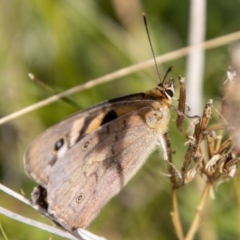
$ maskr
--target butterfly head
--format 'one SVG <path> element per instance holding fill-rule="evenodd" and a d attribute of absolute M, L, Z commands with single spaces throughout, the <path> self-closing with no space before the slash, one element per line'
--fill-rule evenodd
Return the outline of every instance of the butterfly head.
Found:
<path fill-rule="evenodd" d="M 162 105 L 167 105 L 171 104 L 171 101 L 173 97 L 175 92 L 174 87 L 174 80 L 172 77 L 167 83 L 161 82 L 161 83 L 157 85 L 157 87 L 151 90 L 146 93 L 145 94 L 145 98 L 150 99 L 157 100 L 155 101 L 161 102 Z"/>
<path fill-rule="evenodd" d="M 158 86 L 163 88 L 163 90 L 162 90 L 164 95 L 170 100 L 173 98 L 175 91 L 174 79 L 172 78 L 170 78 L 170 79 L 166 84 L 162 83 L 161 82 Z"/>
<path fill-rule="evenodd" d="M 167 103 L 171 103 L 171 101 L 174 95 L 175 91 L 174 79 L 173 78 L 169 78 L 171 79 L 167 82 L 165 84 L 164 81 L 157 85 L 156 89 L 158 92 L 159 96 L 162 100 L 163 101 Z"/>

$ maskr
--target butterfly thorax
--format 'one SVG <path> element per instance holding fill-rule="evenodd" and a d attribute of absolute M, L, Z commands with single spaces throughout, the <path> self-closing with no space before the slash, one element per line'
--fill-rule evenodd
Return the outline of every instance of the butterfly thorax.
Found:
<path fill-rule="evenodd" d="M 161 83 L 155 88 L 145 93 L 145 98 L 150 99 L 152 99 L 158 101 L 162 106 L 166 106 L 168 107 L 171 103 L 172 98 L 174 94 L 174 80 L 172 79 L 170 79 L 168 83 L 164 85 L 165 84 Z"/>
<path fill-rule="evenodd" d="M 156 101 L 160 103 L 161 103 L 162 106 L 169 106 L 170 102 L 171 104 L 171 99 L 167 98 L 167 97 L 164 93 L 162 88 L 158 87 L 155 88 L 145 93 L 145 98 L 147 99 L 151 99 Z"/>

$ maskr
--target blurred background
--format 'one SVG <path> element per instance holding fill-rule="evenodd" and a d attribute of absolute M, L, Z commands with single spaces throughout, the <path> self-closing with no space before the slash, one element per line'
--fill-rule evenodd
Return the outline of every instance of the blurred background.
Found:
<path fill-rule="evenodd" d="M 30 72 L 59 92 L 120 69 L 152 58 L 151 52 L 142 18 L 142 11 L 146 13 L 154 51 L 157 56 L 185 47 L 189 44 L 190 1 L 167 0 L 163 1 L 141 1 L 137 0 L 125 1 L 116 0 L 94 1 L 60 0 L 56 1 L 28 0 L 2 0 L 0 4 L 0 118 L 51 96 L 48 92 L 29 80 L 27 74 Z M 154 153 L 138 173 L 119 195 L 112 199 L 89 228 L 93 232 L 109 239 L 139 239 L 176 239 L 170 213 L 172 209 L 171 200 L 171 186 L 167 177 L 161 174 L 167 170 L 160 153 Z M 78 110 L 62 101 L 58 101 L 13 120 L 0 126 L 0 183 L 20 193 L 22 189 L 28 198 L 36 183 L 25 174 L 22 160 L 24 152 L 33 139 L 50 126 Z M 239 179 L 236 178 L 217 187 L 214 200 L 209 198 L 203 217 L 203 222 L 195 239 L 240 239 L 240 202 Z M 83 109 L 104 100 L 151 89 L 159 82 L 155 68 L 151 67 L 112 82 L 100 85 L 70 96 Z M 203 56 L 202 81 L 199 90 L 201 99 L 188 99 L 188 105 L 194 100 L 203 105 L 211 98 L 217 103 L 221 98 L 221 85 L 226 77 L 226 71 L 231 62 L 230 51 L 235 43 L 231 43 L 220 47 L 207 50 Z M 207 40 L 225 35 L 239 30 L 240 14 L 240 0 L 224 1 L 212 0 L 206 2 L 205 39 Z M 204 181 L 194 181 L 178 191 L 181 217 L 185 233 L 191 222 L 204 185 Z M 50 234 L 0 215 L 0 223 L 9 239 L 49 239 Z M 0 191 L 0 206 L 27 217 L 50 224 L 51 222 L 32 209 Z M 176 152 L 174 160 L 177 166 L 181 166 L 187 148 L 184 144 L 185 140 L 175 128 L 175 115 L 173 111 L 169 131 L 172 147 Z M 187 56 L 163 63 L 159 66 L 162 77 L 170 65 L 174 67 L 170 75 L 176 78 L 180 75 L 186 76 L 188 67 Z M 194 84 L 195 78 L 185 80 Z M 1 231 L 0 239 L 4 239 Z M 56 240 L 61 238 L 53 235 Z"/>

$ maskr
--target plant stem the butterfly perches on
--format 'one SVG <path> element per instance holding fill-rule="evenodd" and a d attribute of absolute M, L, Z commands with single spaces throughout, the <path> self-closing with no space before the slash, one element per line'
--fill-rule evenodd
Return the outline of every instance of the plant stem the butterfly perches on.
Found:
<path fill-rule="evenodd" d="M 240 78 L 239 76 L 228 85 L 224 85 L 224 96 L 222 102 L 222 112 L 217 111 L 218 118 L 218 122 L 214 124 L 210 124 L 210 120 L 212 115 L 212 110 L 213 101 L 211 100 L 206 104 L 203 112 L 202 117 L 198 117 L 198 121 L 194 123 L 193 136 L 187 135 L 188 131 L 182 130 L 183 117 L 188 115 L 181 115 L 179 111 L 184 109 L 184 104 L 180 107 L 178 111 L 177 126 L 181 134 L 185 137 L 189 139 L 187 143 L 188 147 L 182 167 L 183 185 L 188 183 L 193 180 L 198 173 L 207 181 L 204 189 L 193 220 L 185 237 L 184 236 L 179 215 L 176 192 L 177 188 L 182 186 L 178 185 L 174 177 L 171 178 L 173 187 L 172 192 L 173 210 L 171 214 L 173 223 L 178 239 L 183 240 L 192 240 L 199 227 L 202 214 L 207 198 L 215 183 L 223 182 L 235 176 L 237 165 L 240 159 L 239 156 L 239 148 L 233 140 L 236 135 L 239 123 L 236 124 L 236 119 L 239 119 L 240 113 L 238 97 L 239 95 Z M 204 156 L 203 142 L 205 142 L 207 146 L 208 154 Z M 223 132 L 228 136 L 226 140 L 222 141 L 222 136 Z M 216 131 L 219 131 L 221 135 L 217 136 Z M 170 155 L 172 150 L 167 150 Z M 175 172 L 171 172 L 172 175 Z"/>

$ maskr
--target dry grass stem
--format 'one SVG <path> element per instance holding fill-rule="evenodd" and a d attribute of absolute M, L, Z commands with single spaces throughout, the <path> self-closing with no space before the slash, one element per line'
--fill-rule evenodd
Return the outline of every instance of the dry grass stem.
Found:
<path fill-rule="evenodd" d="M 197 210 L 191 225 L 187 234 L 185 238 L 185 240 L 190 240 L 194 239 L 195 234 L 197 231 L 199 227 L 201 219 L 206 202 L 207 198 L 212 187 L 212 185 L 211 183 L 207 183 L 204 190 L 202 195 L 200 201 L 199 205 L 197 206 Z"/>
<path fill-rule="evenodd" d="M 177 191 L 176 189 L 172 189 L 172 199 L 173 211 L 171 212 L 172 220 L 176 233 L 177 236 L 179 240 L 184 240 L 184 236 L 181 224 L 181 222 L 179 214 L 178 206 L 177 195 Z"/>
<path fill-rule="evenodd" d="M 10 211 L 0 207 L 0 213 L 8 217 L 13 219 L 24 223 L 35 227 L 49 232 L 68 239 L 80 239 L 82 238 L 77 238 L 71 234 L 65 231 L 58 228 L 47 225 L 19 215 Z M 1 190 L 9 195 L 22 202 L 40 212 L 47 217 L 48 217 L 48 213 L 43 209 L 37 205 L 33 205 L 30 201 L 23 196 L 1 184 L 0 185 L 0 190 Z M 86 230 L 82 229 L 78 229 L 79 234 L 81 234 L 80 236 L 84 237 L 84 239 L 89 240 L 103 240 L 106 238 L 100 237 Z"/>
<path fill-rule="evenodd" d="M 65 238 L 75 240 L 80 238 L 78 238 L 74 237 L 74 236 L 67 232 L 56 228 L 39 222 L 33 220 L 22 216 L 5 209 L 1 207 L 0 208 L 0 213 L 10 218 L 18 221 L 28 225 L 33 226 L 39 229 L 41 229 L 50 233 L 52 233 Z"/>
<path fill-rule="evenodd" d="M 130 66 L 98 78 L 88 81 L 88 82 L 72 88 L 43 100 L 37 103 L 22 109 L 0 119 L 0 125 L 5 123 L 37 109 L 57 101 L 60 99 L 76 93 L 96 86 L 107 82 L 112 81 L 138 71 L 149 67 L 154 65 L 153 59 L 150 59 L 141 63 Z M 240 39 L 240 31 L 220 37 L 207 41 L 203 43 L 197 44 L 174 51 L 160 56 L 156 58 L 157 64 L 161 63 L 176 59 L 187 55 L 188 53 L 196 48 L 201 48 L 206 50 L 218 47 L 224 45 L 228 44 L 239 39 Z"/>
<path fill-rule="evenodd" d="M 179 115 L 179 112 L 185 111 L 185 104 L 186 96 L 182 92 L 185 88 L 184 81 L 180 82 L 181 86 L 180 92 L 177 122 L 177 128 L 182 135 L 187 138 L 188 149 L 187 149 L 181 171 L 183 181 L 178 185 L 176 185 L 176 181 L 171 181 L 173 190 L 172 194 L 173 208 L 172 217 L 173 223 L 178 239 L 191 240 L 193 239 L 199 227 L 202 214 L 209 194 L 214 185 L 221 183 L 232 178 L 236 175 L 237 166 L 239 161 L 239 145 L 235 139 L 239 134 L 239 85 L 240 87 L 238 75 L 236 74 L 235 81 L 225 81 L 223 93 L 224 95 L 221 104 L 222 111 L 215 110 L 217 113 L 217 122 L 213 124 L 210 122 L 212 115 L 213 100 L 210 99 L 208 103 L 205 106 L 202 116 L 198 116 L 199 121 L 195 122 L 194 126 L 190 126 L 193 130 L 193 135 L 187 135 L 187 131 L 182 130 L 183 119 L 182 116 L 188 117 L 184 113 Z M 197 173 L 207 182 L 201 198 L 194 218 L 185 239 L 183 236 L 180 219 L 177 206 L 176 193 L 175 188 L 185 185 L 194 180 Z M 171 146 L 169 141 L 168 148 L 169 146 L 168 152 L 171 153 Z"/>

